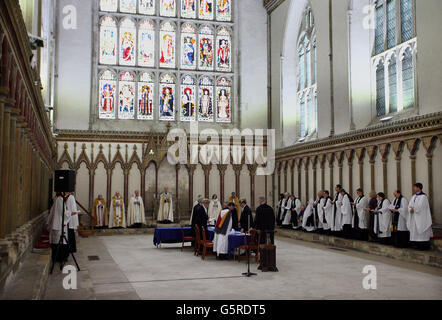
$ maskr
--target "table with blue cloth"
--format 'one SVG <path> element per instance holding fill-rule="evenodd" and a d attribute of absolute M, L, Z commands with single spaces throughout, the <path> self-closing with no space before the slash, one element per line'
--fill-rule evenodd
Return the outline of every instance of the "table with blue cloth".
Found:
<path fill-rule="evenodd" d="M 183 239 L 182 228 L 184 231 L 184 236 L 187 237 L 193 236 L 193 233 L 191 227 L 165 227 L 163 228 L 157 228 L 155 229 L 153 242 L 156 247 L 158 247 L 162 244 L 171 244 L 182 243 Z M 229 234 L 228 247 L 229 256 L 231 259 L 234 255 L 234 250 L 240 246 L 244 245 L 244 234 L 240 232 L 236 231 L 235 233 Z M 209 226 L 207 231 L 207 237 L 209 241 L 213 241 L 215 228 L 213 226 Z"/>

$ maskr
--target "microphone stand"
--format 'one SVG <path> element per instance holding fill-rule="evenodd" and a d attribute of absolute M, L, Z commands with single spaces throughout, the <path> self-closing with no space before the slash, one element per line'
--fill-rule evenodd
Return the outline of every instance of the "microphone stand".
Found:
<path fill-rule="evenodd" d="M 247 250 L 248 262 L 248 270 L 246 273 L 242 273 L 243 276 L 248 277 L 257 276 L 257 274 L 250 271 L 250 239 L 248 242 Z M 246 237 L 251 235 L 250 232 L 250 214 L 248 217 L 248 227 L 249 229 L 247 233 L 246 232 Z"/>

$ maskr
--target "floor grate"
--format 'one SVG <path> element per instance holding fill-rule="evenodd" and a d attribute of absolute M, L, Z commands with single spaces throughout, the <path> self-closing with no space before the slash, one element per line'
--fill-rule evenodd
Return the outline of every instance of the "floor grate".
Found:
<path fill-rule="evenodd" d="M 99 261 L 100 260 L 99 256 L 88 256 L 88 260 L 91 261 Z"/>

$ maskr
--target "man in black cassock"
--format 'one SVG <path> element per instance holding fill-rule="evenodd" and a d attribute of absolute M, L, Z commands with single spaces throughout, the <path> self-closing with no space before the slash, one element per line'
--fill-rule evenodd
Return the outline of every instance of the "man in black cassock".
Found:
<path fill-rule="evenodd" d="M 253 217 L 252 212 L 245 199 L 241 199 L 243 200 L 240 200 L 240 204 L 242 212 L 241 213 L 240 224 L 241 232 L 247 233 L 250 229 L 254 227 L 253 224 Z"/>
<path fill-rule="evenodd" d="M 204 228 L 207 234 L 208 213 L 208 207 L 210 203 L 210 200 L 206 199 L 205 199 L 200 203 L 202 204 L 197 204 L 194 208 L 191 225 L 193 231 L 195 226 L 198 226 L 201 233 L 202 228 Z"/>
<path fill-rule="evenodd" d="M 275 214 L 273 208 L 268 205 L 266 201 L 265 197 L 260 197 L 259 202 L 260 206 L 256 210 L 256 215 L 254 224 L 256 229 L 261 232 L 261 244 L 267 244 L 267 234 L 269 234 L 271 243 L 274 244 L 274 240 L 275 218 Z"/>

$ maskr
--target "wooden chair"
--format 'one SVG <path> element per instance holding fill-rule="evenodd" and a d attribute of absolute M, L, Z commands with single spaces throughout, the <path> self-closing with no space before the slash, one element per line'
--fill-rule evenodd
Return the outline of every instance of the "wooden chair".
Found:
<path fill-rule="evenodd" d="M 199 228 L 200 227 L 196 226 L 194 227 L 195 235 L 194 250 L 194 254 L 195 256 L 199 256 L 199 253 L 201 244 L 201 240 Z"/>
<path fill-rule="evenodd" d="M 241 261 L 241 249 L 245 250 L 246 256 L 247 259 L 248 257 L 249 251 L 251 252 L 255 252 L 255 256 L 256 262 L 257 264 L 259 260 L 260 245 L 261 237 L 261 232 L 257 230 L 253 229 L 250 229 L 249 234 L 250 232 L 250 240 L 248 244 L 248 238 L 246 234 L 244 237 L 244 245 L 239 247 L 239 251 L 238 260 L 239 264 Z"/>
<path fill-rule="evenodd" d="M 181 252 L 185 247 L 185 243 L 189 243 L 189 242 L 191 243 L 195 241 L 195 237 L 189 236 L 190 237 L 186 237 L 184 232 L 184 228 L 183 227 L 181 228 L 182 234 L 182 239 L 183 237 Z M 192 248 L 191 246 L 190 248 Z"/>
<path fill-rule="evenodd" d="M 207 240 L 205 228 L 203 228 L 201 229 L 202 233 L 202 239 L 200 242 L 203 247 L 202 260 L 204 260 L 207 254 L 207 248 L 212 249 L 211 255 L 214 255 L 213 251 L 214 245 L 212 241 L 209 241 Z"/>

